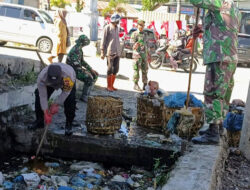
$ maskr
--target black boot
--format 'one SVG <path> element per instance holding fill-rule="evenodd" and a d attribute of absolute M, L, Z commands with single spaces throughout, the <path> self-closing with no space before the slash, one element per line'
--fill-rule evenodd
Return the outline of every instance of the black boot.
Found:
<path fill-rule="evenodd" d="M 81 100 L 86 103 L 88 101 L 88 97 L 90 93 L 91 87 L 91 86 L 84 85 L 81 97 L 80 96 L 80 100 Z"/>
<path fill-rule="evenodd" d="M 31 124 L 33 125 L 28 126 L 28 129 L 31 130 L 35 130 L 39 128 L 44 128 L 44 121 L 42 120 L 37 120 L 33 123 Z"/>
<path fill-rule="evenodd" d="M 72 123 L 66 121 L 65 130 L 65 136 L 71 136 L 73 134 L 72 127 Z"/>
<path fill-rule="evenodd" d="M 144 83 L 143 86 L 143 90 L 145 90 L 145 88 L 147 84 L 148 83 Z"/>
<path fill-rule="evenodd" d="M 211 128 L 210 129 L 208 124 L 204 124 L 204 125 L 200 131 L 199 130 L 199 135 L 202 135 L 206 133 L 210 133 L 211 131 L 210 132 Z M 220 136 L 222 136 L 224 132 L 223 124 L 221 124 L 223 123 L 219 124 L 219 132 Z"/>
<path fill-rule="evenodd" d="M 215 124 L 211 124 L 210 123 L 209 128 L 203 135 L 192 138 L 192 142 L 196 144 L 218 144 L 219 142 L 219 125 Z"/>
<path fill-rule="evenodd" d="M 139 87 L 138 83 L 135 83 L 134 88 L 134 90 L 138 91 L 142 91 L 143 90 Z"/>

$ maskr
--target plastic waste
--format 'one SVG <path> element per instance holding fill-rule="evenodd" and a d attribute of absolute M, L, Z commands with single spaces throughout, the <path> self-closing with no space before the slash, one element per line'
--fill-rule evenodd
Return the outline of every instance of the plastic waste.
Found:
<path fill-rule="evenodd" d="M 24 173 L 28 171 L 28 169 L 29 168 L 25 167 L 21 170 L 19 171 L 22 173 Z"/>
<path fill-rule="evenodd" d="M 12 190 L 13 188 L 13 183 L 9 181 L 4 181 L 3 184 L 4 189 L 7 190 Z"/>
<path fill-rule="evenodd" d="M 63 180 L 65 179 L 63 179 L 59 176 L 51 176 L 51 179 L 54 185 L 57 186 L 67 186 L 68 185 L 66 181 Z"/>
<path fill-rule="evenodd" d="M 126 182 L 126 179 L 120 175 L 115 175 L 111 180 L 111 181 L 120 182 Z"/>
<path fill-rule="evenodd" d="M 48 182 L 52 180 L 48 177 L 44 175 L 43 174 L 40 178 L 45 181 Z"/>
<path fill-rule="evenodd" d="M 24 177 L 21 175 L 20 175 L 16 177 L 14 177 L 16 178 L 12 181 L 16 183 L 20 182 L 24 182 Z"/>
<path fill-rule="evenodd" d="M 146 140 L 143 141 L 148 145 L 150 145 L 156 147 L 160 147 L 161 145 L 161 144 L 154 141 Z"/>
<path fill-rule="evenodd" d="M 0 174 L 0 187 L 2 185 L 4 181 L 4 177 L 1 171 Z"/>
<path fill-rule="evenodd" d="M 87 176 L 88 175 L 82 174 L 78 174 L 76 175 L 82 179 L 85 179 Z"/>
<path fill-rule="evenodd" d="M 84 180 L 77 176 L 73 177 L 71 180 L 71 184 L 77 187 L 84 187 L 86 184 Z"/>
<path fill-rule="evenodd" d="M 93 189 L 95 187 L 90 183 L 88 183 L 87 186 L 88 189 Z"/>
<path fill-rule="evenodd" d="M 38 187 L 40 180 L 40 178 L 37 173 L 29 173 L 25 174 L 20 174 L 23 176 L 24 180 L 27 185 L 28 188 L 34 188 L 34 189 Z"/>
<path fill-rule="evenodd" d="M 60 164 L 56 162 L 47 162 L 46 161 L 45 166 L 48 167 L 56 168 L 60 166 Z"/>
<path fill-rule="evenodd" d="M 101 179 L 103 177 L 100 175 L 95 173 L 89 172 L 85 175 L 87 175 L 87 177 L 92 177 L 97 179 Z"/>
<path fill-rule="evenodd" d="M 57 189 L 60 190 L 76 190 L 72 188 L 67 186 L 61 186 Z"/>

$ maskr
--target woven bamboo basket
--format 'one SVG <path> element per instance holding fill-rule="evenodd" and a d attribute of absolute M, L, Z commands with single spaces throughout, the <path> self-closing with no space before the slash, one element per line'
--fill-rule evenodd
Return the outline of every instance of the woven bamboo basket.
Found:
<path fill-rule="evenodd" d="M 122 121 L 122 117 L 123 103 L 121 99 L 116 97 L 106 96 L 90 96 L 88 99 L 86 118 L 86 121 L 87 131 L 94 134 L 101 134 L 105 135 L 110 134 L 114 134 L 118 129 L 119 131 Z"/>
<path fill-rule="evenodd" d="M 153 98 L 145 96 L 139 95 L 141 96 L 137 97 L 137 125 L 145 127 L 154 129 L 160 131 L 162 131 L 163 127 L 166 125 L 165 114 L 165 110 L 164 101 L 160 99 L 156 98 Z"/>

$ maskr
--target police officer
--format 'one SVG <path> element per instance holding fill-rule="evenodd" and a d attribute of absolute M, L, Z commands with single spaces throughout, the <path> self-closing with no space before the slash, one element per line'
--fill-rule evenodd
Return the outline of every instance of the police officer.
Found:
<path fill-rule="evenodd" d="M 66 64 L 60 63 L 53 63 L 42 70 L 38 76 L 37 83 L 37 88 L 35 91 L 35 104 L 36 120 L 34 124 L 28 128 L 32 129 L 43 128 L 44 124 L 48 125 L 52 122 L 52 118 L 54 114 L 58 113 L 59 105 L 64 104 L 64 112 L 66 117 L 65 134 L 66 136 L 70 136 L 72 133 L 72 123 L 75 116 L 76 103 L 75 98 L 75 94 L 76 90 L 75 83 L 76 77 L 74 69 L 70 66 Z M 48 100 L 53 92 L 58 89 L 61 89 L 62 91 L 60 95 L 56 98 L 50 106 L 48 104 Z"/>

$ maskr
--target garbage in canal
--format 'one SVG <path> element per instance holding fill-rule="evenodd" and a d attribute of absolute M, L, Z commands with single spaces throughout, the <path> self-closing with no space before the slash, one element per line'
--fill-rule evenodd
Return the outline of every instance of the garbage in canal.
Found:
<path fill-rule="evenodd" d="M 134 189 L 137 190 L 147 189 L 151 190 L 154 186 L 155 176 L 153 171 L 148 171 L 141 167 L 133 166 L 130 169 L 126 168 L 103 166 L 102 164 L 83 161 L 68 161 L 52 162 L 48 160 L 43 161 L 40 159 L 36 161 L 31 161 L 34 163 L 23 163 L 23 158 L 18 161 L 20 163 L 17 167 L 13 167 L 12 170 L 6 165 L 7 170 L 3 169 L 0 173 L 0 190 L 71 190 L 109 190 L 117 190 L 115 189 L 130 190 Z M 37 173 L 38 170 L 42 173 Z M 12 164 L 10 161 L 10 167 Z"/>

